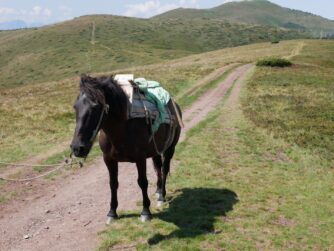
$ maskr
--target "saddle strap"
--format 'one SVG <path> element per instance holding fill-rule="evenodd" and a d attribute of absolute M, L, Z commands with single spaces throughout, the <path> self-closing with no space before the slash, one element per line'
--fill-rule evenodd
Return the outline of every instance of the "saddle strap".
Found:
<path fill-rule="evenodd" d="M 142 104 L 144 108 L 145 114 L 146 124 L 148 125 L 149 123 L 150 115 L 146 105 L 142 98 L 142 96 L 140 94 L 140 90 L 136 83 L 134 81 L 130 81 L 130 82 L 133 87 L 135 92 L 137 92 L 139 97 L 140 101 Z M 152 128 L 152 125 L 151 126 Z"/>
<path fill-rule="evenodd" d="M 160 151 L 159 150 L 156 143 L 155 138 L 155 134 L 153 131 L 152 120 L 151 116 L 149 116 L 151 136 L 149 140 L 149 142 L 153 141 L 153 143 L 156 153 L 160 155 L 163 159 L 163 154 L 170 146 L 175 136 L 176 127 L 172 120 L 169 126 L 168 137 L 166 141 L 165 142 L 163 149 Z M 172 115 L 169 109 L 167 109 L 167 110 L 169 114 L 170 118 L 172 118 Z"/>

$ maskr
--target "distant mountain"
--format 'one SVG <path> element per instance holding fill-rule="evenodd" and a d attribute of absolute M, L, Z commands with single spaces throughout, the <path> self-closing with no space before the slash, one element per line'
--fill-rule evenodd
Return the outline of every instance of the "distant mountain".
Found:
<path fill-rule="evenodd" d="M 34 23 L 29 23 L 28 26 L 28 28 L 34 28 L 41 27 L 47 24 L 39 22 L 32 22 Z"/>
<path fill-rule="evenodd" d="M 21 20 L 12 20 L 14 21 L 9 21 L 0 23 L 0 30 L 10 30 L 26 28 L 28 27 L 27 23 Z"/>
<path fill-rule="evenodd" d="M 45 24 L 40 22 L 26 23 L 25 21 L 19 20 L 12 20 L 14 21 L 9 21 L 0 23 L 0 30 L 15 30 L 19 29 L 34 28 L 41 27 L 45 25 Z"/>
<path fill-rule="evenodd" d="M 213 19 L 222 19 L 234 23 L 254 24 L 278 27 L 286 29 L 303 30 L 309 31 L 316 37 L 334 36 L 334 21 L 309 13 L 282 7 L 280 6 L 265 0 L 249 0 L 251 1 L 231 2 L 209 9 L 185 9 L 181 8 L 170 11 L 154 17 L 156 19 L 192 19 L 196 18 Z"/>

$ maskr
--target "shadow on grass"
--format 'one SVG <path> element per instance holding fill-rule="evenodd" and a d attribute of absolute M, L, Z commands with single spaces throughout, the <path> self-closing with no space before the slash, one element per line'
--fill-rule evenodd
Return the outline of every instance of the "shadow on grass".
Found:
<path fill-rule="evenodd" d="M 238 202 L 237 194 L 234 192 L 227 189 L 201 188 L 187 188 L 176 191 L 181 194 L 172 199 L 170 202 L 169 208 L 155 215 L 157 217 L 164 221 L 173 223 L 180 228 L 166 236 L 160 234 L 156 234 L 147 241 L 151 245 L 155 245 L 164 240 L 174 238 L 193 238 L 200 235 L 211 233 L 215 233 L 214 224 L 218 217 L 222 217 L 226 216 L 226 213 L 233 210 L 233 206 Z"/>

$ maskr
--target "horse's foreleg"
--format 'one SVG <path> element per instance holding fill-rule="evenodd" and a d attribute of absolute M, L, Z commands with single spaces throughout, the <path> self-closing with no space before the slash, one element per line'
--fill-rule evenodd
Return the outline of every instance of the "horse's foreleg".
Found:
<path fill-rule="evenodd" d="M 107 223 L 108 224 L 109 224 L 114 220 L 118 218 L 117 212 L 116 212 L 118 205 L 117 193 L 118 185 L 118 162 L 110 158 L 109 159 L 107 155 L 104 155 L 104 160 L 106 165 L 107 165 L 109 173 L 109 181 L 111 192 L 111 197 L 110 210 L 108 214 Z"/>
<path fill-rule="evenodd" d="M 138 184 L 140 187 L 142 191 L 143 201 L 143 210 L 141 214 L 141 221 L 143 221 L 143 222 L 151 220 L 152 216 L 149 208 L 150 206 L 150 202 L 147 191 L 148 189 L 148 182 L 146 174 L 146 159 L 141 159 L 143 160 L 139 161 L 136 163 L 138 172 Z"/>
<path fill-rule="evenodd" d="M 155 171 L 157 176 L 157 187 L 156 194 L 159 199 L 161 192 L 162 194 L 162 160 L 160 155 L 159 155 L 152 158 L 154 166 Z"/>

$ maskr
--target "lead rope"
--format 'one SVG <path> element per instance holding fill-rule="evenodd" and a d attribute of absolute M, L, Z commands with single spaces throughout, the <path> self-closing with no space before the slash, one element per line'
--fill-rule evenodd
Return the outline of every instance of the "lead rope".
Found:
<path fill-rule="evenodd" d="M 59 170 L 67 165 L 72 167 L 74 163 L 75 164 L 79 164 L 81 168 L 83 166 L 83 162 L 80 161 L 74 162 L 72 157 L 73 153 L 71 151 L 70 156 L 70 158 L 65 158 L 64 162 L 60 164 L 42 165 L 38 165 L 20 164 L 1 162 L 0 161 L 0 165 L 14 166 L 35 167 L 54 167 L 56 168 L 43 174 L 31 178 L 21 179 L 13 179 L 2 177 L 0 177 L 0 180 L 8 181 L 13 182 L 25 182 L 35 180 L 46 176 Z M 99 121 L 96 128 L 93 132 L 93 134 L 90 140 L 91 144 L 94 141 L 100 128 L 104 115 L 104 114 L 108 115 L 109 111 L 109 105 L 105 104 L 100 116 Z"/>
<path fill-rule="evenodd" d="M 14 166 L 33 167 L 55 167 L 54 169 L 47 172 L 41 175 L 36 176 L 31 178 L 21 179 L 13 179 L 2 177 L 0 177 L 0 181 L 1 180 L 12 182 L 24 182 L 31 181 L 44 177 L 53 173 L 57 171 L 66 166 L 68 166 L 72 167 L 74 163 L 75 164 L 79 164 L 81 168 L 83 165 L 84 164 L 80 161 L 75 162 L 72 160 L 74 160 L 70 155 L 70 159 L 66 158 L 65 158 L 63 163 L 58 164 L 54 164 L 46 165 L 48 164 L 42 165 L 36 165 L 22 164 L 8 163 L 4 162 L 0 162 L 1 165 Z"/>

